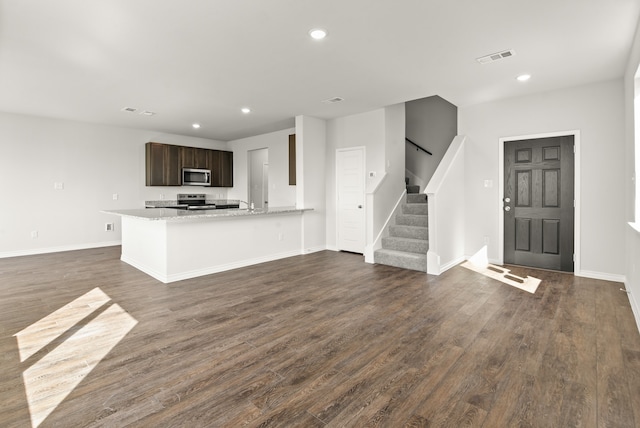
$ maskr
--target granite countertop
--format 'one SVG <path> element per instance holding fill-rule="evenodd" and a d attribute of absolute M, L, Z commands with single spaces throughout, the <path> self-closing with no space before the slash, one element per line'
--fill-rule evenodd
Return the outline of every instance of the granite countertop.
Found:
<path fill-rule="evenodd" d="M 244 209 L 224 209 L 202 210 L 188 210 L 165 208 L 149 208 L 139 209 L 117 210 L 101 211 L 104 213 L 136 218 L 146 220 L 178 220 L 201 219 L 209 219 L 231 217 L 239 217 L 293 213 L 302 213 L 313 209 L 300 209 L 293 207 L 272 207 L 265 209 L 256 209 L 252 210 Z"/>

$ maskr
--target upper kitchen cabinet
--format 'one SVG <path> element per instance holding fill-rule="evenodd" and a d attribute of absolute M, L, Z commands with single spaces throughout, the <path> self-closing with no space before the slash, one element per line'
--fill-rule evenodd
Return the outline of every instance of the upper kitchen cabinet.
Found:
<path fill-rule="evenodd" d="M 212 171 L 212 187 L 233 187 L 233 152 L 225 151 L 211 150 L 209 156 L 209 164 Z"/>
<path fill-rule="evenodd" d="M 182 168 L 214 169 L 210 163 L 210 158 L 209 153 L 211 150 L 200 148 L 189 147 L 185 147 L 181 146 L 180 149 L 181 150 Z"/>
<path fill-rule="evenodd" d="M 149 142 L 145 146 L 146 174 L 146 186 L 181 186 L 181 153 L 180 146 Z"/>
<path fill-rule="evenodd" d="M 233 152 L 206 149 L 149 142 L 145 145 L 146 153 L 146 186 L 182 186 L 182 168 L 206 169 L 211 170 L 212 182 L 211 187 L 233 187 Z"/>

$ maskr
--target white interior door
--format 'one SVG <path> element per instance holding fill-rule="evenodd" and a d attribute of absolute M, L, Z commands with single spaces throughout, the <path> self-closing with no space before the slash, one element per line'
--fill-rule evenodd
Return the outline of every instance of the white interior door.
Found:
<path fill-rule="evenodd" d="M 348 251 L 363 254 L 365 245 L 365 212 L 364 208 L 365 176 L 365 157 L 364 148 L 353 148 L 351 149 L 341 149 L 336 151 L 336 162 L 337 208 L 337 242 L 338 250 Z"/>

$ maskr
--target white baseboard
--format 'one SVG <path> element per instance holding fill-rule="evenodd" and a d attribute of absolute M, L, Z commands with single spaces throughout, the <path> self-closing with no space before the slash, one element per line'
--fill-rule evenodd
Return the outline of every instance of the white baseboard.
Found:
<path fill-rule="evenodd" d="M 468 257 L 464 256 L 460 256 L 450 261 L 440 265 L 440 257 L 436 253 L 428 251 L 427 254 L 427 273 L 434 275 L 439 275 L 454 267 L 468 259 Z"/>
<path fill-rule="evenodd" d="M 623 275 L 613 274 L 598 272 L 581 270 L 574 272 L 575 276 L 583 277 L 593 279 L 603 280 L 617 282 L 625 283 L 627 278 Z"/>
<path fill-rule="evenodd" d="M 325 246 L 316 246 L 314 247 L 306 248 L 303 250 L 303 254 L 308 254 L 322 251 L 327 250 L 327 247 Z"/>
<path fill-rule="evenodd" d="M 131 266 L 165 284 L 169 282 L 167 276 L 160 272 L 154 270 L 148 267 L 143 264 L 138 262 L 134 259 L 121 254 L 121 261 L 125 262 Z"/>
<path fill-rule="evenodd" d="M 627 291 L 627 293 L 630 304 L 636 323 L 639 333 L 640 331 L 640 306 L 634 295 L 630 290 L 631 290 L 631 288 L 629 284 L 625 282 L 625 288 Z"/>
<path fill-rule="evenodd" d="M 173 274 L 167 275 L 161 272 L 158 272 L 128 257 L 122 256 L 121 260 L 154 278 L 164 283 L 170 283 L 178 281 L 221 272 L 253 265 L 277 260 L 290 257 L 301 255 L 302 253 L 298 251 L 290 251 L 246 260 L 220 265 L 212 266 L 201 269 Z"/>
<path fill-rule="evenodd" d="M 443 273 L 468 259 L 464 256 L 461 256 L 445 264 L 440 267 L 440 273 Z"/>
<path fill-rule="evenodd" d="M 123 243 L 119 240 L 117 241 L 111 241 L 92 243 L 70 245 L 23 250 L 16 251 L 2 252 L 0 254 L 0 258 L 6 258 L 24 256 L 41 254 L 61 252 L 104 247 L 117 246 Z"/>

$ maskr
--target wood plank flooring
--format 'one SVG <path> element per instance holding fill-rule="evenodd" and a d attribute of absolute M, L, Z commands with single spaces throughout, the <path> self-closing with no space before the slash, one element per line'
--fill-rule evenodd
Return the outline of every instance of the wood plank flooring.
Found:
<path fill-rule="evenodd" d="M 0 426 L 5 427 L 242 427 L 292 426 L 481 427 L 640 427 L 640 337 L 622 284 L 575 277 L 569 274 L 513 268 L 514 275 L 538 277 L 543 281 L 533 295 L 459 266 L 438 277 L 387 266 L 365 264 L 359 255 L 325 251 L 165 285 L 119 261 L 120 247 L 111 247 L 0 260 Z"/>

